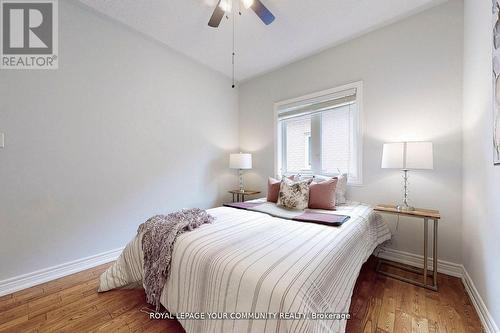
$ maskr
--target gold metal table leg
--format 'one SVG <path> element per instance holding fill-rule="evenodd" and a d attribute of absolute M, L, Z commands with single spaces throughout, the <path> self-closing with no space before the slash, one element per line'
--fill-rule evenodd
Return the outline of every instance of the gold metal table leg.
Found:
<path fill-rule="evenodd" d="M 423 278 L 423 284 L 426 285 L 427 285 L 427 271 L 428 245 L 428 219 L 426 218 L 424 218 L 424 254 L 423 273 L 424 277 Z"/>
<path fill-rule="evenodd" d="M 437 253 L 438 227 L 438 223 L 437 219 L 434 219 L 434 224 L 433 243 L 433 285 L 436 289 L 437 291 L 437 265 L 438 261 L 437 257 Z"/>
<path fill-rule="evenodd" d="M 382 265 L 386 265 L 392 267 L 410 272 L 422 275 L 423 273 L 423 269 L 413 267 L 409 267 L 398 263 L 389 261 L 379 258 L 378 263 L 376 269 L 377 273 L 399 280 L 408 283 L 421 287 L 435 291 L 437 291 L 437 287 L 422 283 L 422 282 L 393 273 L 387 272 L 381 269 Z M 427 275 L 430 275 L 429 271 Z"/>
<path fill-rule="evenodd" d="M 438 219 L 432 219 L 434 223 L 433 242 L 433 261 L 432 274 L 428 269 L 428 218 L 424 218 L 424 258 L 423 269 L 411 267 L 379 258 L 376 270 L 380 274 L 394 278 L 404 282 L 410 283 L 414 285 L 426 288 L 434 291 L 438 291 L 437 278 L 437 249 L 438 235 L 437 231 L 438 227 Z M 423 275 L 423 282 L 418 281 L 410 278 L 404 277 L 394 273 L 387 272 L 381 269 L 382 264 L 383 264 L 414 273 Z M 432 279 L 432 285 L 427 283 L 428 277 Z"/>

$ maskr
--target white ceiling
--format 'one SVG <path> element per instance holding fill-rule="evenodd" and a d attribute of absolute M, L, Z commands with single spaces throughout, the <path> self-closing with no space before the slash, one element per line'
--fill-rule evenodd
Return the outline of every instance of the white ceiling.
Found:
<path fill-rule="evenodd" d="M 243 15 L 236 19 L 236 78 L 241 81 L 282 66 L 379 27 L 446 1 L 441 0 L 261 0 L 277 18 L 270 26 L 265 26 L 251 9 L 242 9 Z M 218 29 L 210 28 L 207 24 L 217 0 L 80 0 L 81 2 L 114 19 L 119 21 L 224 74 L 231 76 L 232 25 L 230 20 L 223 19 Z"/>

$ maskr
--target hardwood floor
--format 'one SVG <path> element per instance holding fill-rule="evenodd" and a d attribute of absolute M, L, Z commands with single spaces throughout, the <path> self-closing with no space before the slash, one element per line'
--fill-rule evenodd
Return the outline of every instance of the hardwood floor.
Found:
<path fill-rule="evenodd" d="M 452 332 L 464 332 L 468 333 L 483 332 L 479 317 L 460 279 L 442 274 L 438 274 L 439 291 L 435 292 L 387 277 L 375 272 L 376 258 L 372 257 L 363 266 L 356 284 L 350 306 L 351 320 L 348 321 L 347 332 L 351 333 L 364 332 L 392 332 L 396 333 L 405 332 L 429 332 L 433 333 Z M 414 278 L 411 273 L 407 273 L 408 277 Z"/>
<path fill-rule="evenodd" d="M 179 333 L 184 331 L 176 320 L 149 320 L 148 314 L 139 311 L 147 306 L 143 289 L 118 290 L 97 294 L 98 276 L 110 265 L 104 265 L 8 295 L 0 297 L 0 332 L 158 332 Z M 354 291 L 350 311 L 352 318 L 348 323 L 347 332 L 351 333 L 364 332 L 468 332 L 482 332 L 480 321 L 462 284 L 460 279 L 439 274 L 440 291 L 436 293 L 382 276 L 375 272 L 375 258 L 371 259 L 363 266 Z"/>

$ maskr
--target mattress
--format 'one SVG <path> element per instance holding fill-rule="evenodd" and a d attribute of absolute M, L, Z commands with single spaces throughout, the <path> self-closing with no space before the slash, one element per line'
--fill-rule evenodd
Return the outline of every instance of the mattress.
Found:
<path fill-rule="evenodd" d="M 347 321 L 337 317 L 348 312 L 354 285 L 362 265 L 377 246 L 390 238 L 390 231 L 379 215 L 374 212 L 370 206 L 358 203 L 339 206 L 335 213 L 350 216 L 350 220 L 339 227 L 326 226 L 273 217 L 267 214 L 221 206 L 207 211 L 217 219 L 214 223 L 180 235 L 176 241 L 173 252 L 170 277 L 165 285 L 160 301 L 169 312 L 180 316 L 179 321 L 187 332 L 344 332 Z M 100 292 L 142 281 L 143 267 L 141 235 L 137 235 L 127 246 L 115 264 L 101 276 Z M 197 314 L 198 318 L 193 319 L 187 314 Z"/>

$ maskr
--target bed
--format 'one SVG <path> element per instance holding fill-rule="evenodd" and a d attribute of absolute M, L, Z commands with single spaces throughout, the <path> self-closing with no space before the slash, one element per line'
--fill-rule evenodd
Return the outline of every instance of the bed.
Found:
<path fill-rule="evenodd" d="M 187 332 L 345 332 L 346 320 L 312 318 L 311 314 L 337 314 L 348 313 L 353 289 L 361 267 L 377 246 L 390 238 L 390 231 L 379 215 L 368 205 L 351 202 L 330 213 L 350 216 L 350 220 L 339 227 L 334 227 L 294 221 L 273 217 L 267 214 L 221 206 L 207 211 L 217 219 L 213 224 L 204 225 L 193 231 L 180 235 L 176 241 L 173 253 L 170 276 L 163 290 L 160 302 L 172 313 L 203 313 L 206 319 L 178 319 Z M 119 259 L 101 276 L 100 291 L 123 287 L 142 281 L 143 273 L 143 261 L 140 234 L 128 244 Z"/>

